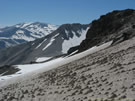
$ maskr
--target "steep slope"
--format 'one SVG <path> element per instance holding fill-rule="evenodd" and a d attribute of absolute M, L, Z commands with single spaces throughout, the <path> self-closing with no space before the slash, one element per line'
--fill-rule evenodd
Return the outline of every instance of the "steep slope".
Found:
<path fill-rule="evenodd" d="M 0 79 L 1 84 L 2 86 L 2 82 L 6 80 L 13 79 L 11 78 L 17 79 L 18 76 L 22 76 L 21 77 L 25 75 L 29 75 L 33 74 L 33 72 L 37 74 L 37 71 L 46 71 L 50 70 L 59 66 L 61 66 L 65 64 L 69 63 L 73 61 L 81 58 L 88 55 L 104 49 L 108 47 L 112 44 L 112 41 L 108 42 L 102 45 L 98 46 L 96 46 L 84 52 L 77 54 L 73 56 L 68 56 L 70 55 L 63 57 L 59 57 L 55 59 L 52 59 L 48 61 L 39 63 L 29 64 L 18 65 L 8 66 L 7 65 L 2 67 L 0 67 L 0 76 L 1 74 Z"/>
<path fill-rule="evenodd" d="M 50 34 L 45 37 L 41 38 L 31 42 L 22 44 L 14 47 L 12 47 L 5 49 L 0 50 L 1 55 L 0 56 L 0 65 L 15 64 L 30 63 L 32 61 L 37 61 L 35 60 L 41 57 L 53 57 L 59 55 L 65 54 L 69 48 L 74 46 L 79 45 L 82 40 L 85 39 L 86 33 L 89 27 L 88 25 L 74 24 L 63 24 L 65 25 L 61 25 L 57 30 Z"/>
<path fill-rule="evenodd" d="M 26 42 L 32 41 L 38 38 L 44 37 L 45 36 L 51 33 L 59 27 L 60 26 L 48 24 L 37 22 L 34 23 L 23 23 L 8 27 L 2 28 L 0 30 L 0 48 L 3 48 L 13 46 Z"/>
<path fill-rule="evenodd" d="M 8 85 L 5 85 L 1 86 L 0 91 L 0 100 L 15 101 L 15 100 L 20 101 L 75 101 L 128 101 L 134 101 L 135 97 L 135 92 L 134 94 L 135 86 L 135 77 L 134 79 L 135 73 L 135 66 L 134 68 L 135 62 L 135 53 L 134 55 L 135 47 L 135 37 L 131 39 L 110 47 L 101 51 L 99 51 L 93 54 L 90 54 L 80 59 L 54 69 L 44 72 L 43 70 L 39 74 L 31 75 L 31 74 L 26 76 L 28 77 L 23 79 L 17 80 L 15 80 L 15 82 Z"/>
<path fill-rule="evenodd" d="M 127 10 L 114 11 L 105 15 L 101 16 L 98 20 L 94 20 L 91 25 L 91 27 L 88 31 L 86 35 L 86 39 L 80 44 L 79 50 L 80 52 L 85 50 L 93 46 L 101 44 L 110 40 L 115 40 L 114 44 L 116 44 L 120 42 L 128 39 L 134 36 L 135 36 L 135 10 L 129 9 L 125 9 Z"/>
<path fill-rule="evenodd" d="M 0 100 L 4 100 L 15 101 L 13 100 L 22 101 L 134 101 L 135 99 L 135 52 L 134 54 L 135 48 L 135 36 L 134 38 L 135 32 L 135 11 L 128 9 L 129 10 L 115 11 L 113 12 L 101 17 L 99 20 L 92 22 L 92 25 L 88 32 L 86 36 L 86 40 L 82 42 L 79 48 L 79 52 L 84 51 L 75 55 L 70 57 L 66 57 L 71 61 L 69 62 L 65 61 L 65 65 L 62 60 L 57 64 L 49 65 L 48 70 L 44 69 L 46 68 L 40 70 L 24 76 L 17 79 L 13 79 L 6 82 L 1 82 L 0 91 Z M 59 29 L 53 33 L 48 35 L 46 40 L 43 38 L 39 40 L 32 42 L 28 44 L 26 50 L 23 48 L 19 46 L 14 48 L 22 50 L 17 54 L 10 59 L 7 63 L 10 63 L 17 56 L 22 52 L 26 54 L 30 57 L 29 54 L 33 52 L 29 46 L 34 47 L 39 50 L 40 49 L 48 49 L 54 42 L 55 38 L 59 37 L 58 31 L 62 31 Z M 85 54 L 90 50 L 92 50 L 96 47 L 100 47 L 101 44 L 108 42 L 108 41 L 112 41 L 111 46 L 105 49 L 99 51 L 92 54 L 91 53 Z M 71 36 L 68 39 L 67 31 L 61 30 L 65 32 L 60 39 L 68 40 Z M 44 48 L 39 46 L 42 46 L 42 42 L 46 41 L 48 38 L 51 44 L 47 44 Z M 15 51 L 9 48 L 10 52 L 9 54 L 4 56 L 8 56 Z M 78 57 L 79 54 L 83 54 L 83 57 L 79 58 Z M 77 58 L 73 59 L 74 56 L 77 56 Z M 4 50 L 0 51 L 4 54 Z M 60 45 L 55 45 L 58 47 Z M 29 50 L 31 52 L 25 51 Z M 25 44 L 23 44 L 25 47 L 26 48 Z M 88 50 L 85 49 L 91 48 Z M 33 55 L 37 53 L 33 53 Z M 62 47 L 61 50 L 62 53 Z"/>

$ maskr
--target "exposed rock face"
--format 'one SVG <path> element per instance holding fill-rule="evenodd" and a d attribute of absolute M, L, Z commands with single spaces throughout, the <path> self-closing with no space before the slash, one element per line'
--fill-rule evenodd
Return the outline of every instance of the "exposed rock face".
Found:
<path fill-rule="evenodd" d="M 85 50 L 93 46 L 106 42 L 110 40 L 115 40 L 116 42 L 114 43 L 117 43 L 134 36 L 135 34 L 134 25 L 135 27 L 135 10 L 129 9 L 125 10 L 119 11 L 114 11 L 111 13 L 109 13 L 100 17 L 100 19 L 96 20 L 93 21 L 91 25 L 91 27 L 88 31 L 86 37 L 86 38 L 80 45 L 79 52 L 80 50 L 80 52 Z"/>
<path fill-rule="evenodd" d="M 79 44 L 78 46 L 72 47 L 68 50 L 67 54 L 70 54 L 76 51 L 78 51 L 79 47 Z"/>
<path fill-rule="evenodd" d="M 6 66 L 1 66 L 0 69 L 0 76 L 2 76 L 14 74 L 20 70 L 14 66 L 4 65 Z"/>

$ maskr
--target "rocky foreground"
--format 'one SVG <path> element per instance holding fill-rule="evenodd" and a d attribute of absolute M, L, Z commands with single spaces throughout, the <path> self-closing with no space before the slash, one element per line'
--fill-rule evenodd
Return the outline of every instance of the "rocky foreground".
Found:
<path fill-rule="evenodd" d="M 46 72 L 40 73 L 33 77 L 28 77 L 23 80 L 18 80 L 15 82 L 10 84 L 4 85 L 0 88 L 0 101 L 135 101 L 135 38 L 132 38 L 132 39 L 125 41 L 114 46 L 112 46 L 108 48 L 77 60 L 70 63 L 57 68 Z"/>

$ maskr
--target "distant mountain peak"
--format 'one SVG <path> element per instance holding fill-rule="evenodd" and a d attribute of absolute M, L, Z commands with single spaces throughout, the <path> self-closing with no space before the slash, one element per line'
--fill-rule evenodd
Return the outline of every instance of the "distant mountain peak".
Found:
<path fill-rule="evenodd" d="M 1 44 L 0 43 L 0 48 L 3 48 L 17 45 L 18 44 L 30 41 L 32 41 L 38 38 L 41 38 L 51 33 L 56 30 L 59 26 L 57 25 L 50 24 L 38 22 L 31 22 L 29 23 L 21 23 L 11 26 L 10 26 L 3 28 L 0 29 L 0 38 L 1 36 L 0 40 Z"/>
<path fill-rule="evenodd" d="M 23 28 L 33 23 L 31 22 L 27 23 L 21 23 L 14 25 L 15 27 L 20 28 L 18 27 Z"/>

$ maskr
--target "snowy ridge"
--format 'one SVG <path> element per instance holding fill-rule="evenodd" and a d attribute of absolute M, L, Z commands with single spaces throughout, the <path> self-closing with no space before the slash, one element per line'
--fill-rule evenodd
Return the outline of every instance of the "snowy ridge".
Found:
<path fill-rule="evenodd" d="M 57 25 L 47 24 L 45 23 L 36 22 L 32 23 L 23 23 L 8 27 L 2 28 L 0 30 L 0 41 L 2 42 L 2 46 L 1 44 L 0 48 L 3 48 L 13 46 L 26 42 L 33 41 L 38 38 L 41 38 L 51 33 L 56 30 L 59 26 Z"/>
<path fill-rule="evenodd" d="M 19 28 L 23 28 L 33 23 L 23 23 L 21 24 L 17 24 L 16 27 Z"/>
<path fill-rule="evenodd" d="M 15 39 L 19 39 L 27 41 L 31 41 L 35 40 L 35 37 L 31 37 L 33 36 L 29 37 L 26 35 L 25 35 L 24 31 L 20 30 L 16 31 L 16 34 L 9 38 L 13 40 Z"/>
<path fill-rule="evenodd" d="M 20 28 L 18 27 L 28 30 L 30 32 L 32 33 L 30 33 L 31 37 L 36 38 L 40 38 L 45 36 L 51 33 L 57 29 L 59 27 L 56 25 L 46 24 L 44 23 L 37 22 L 33 23 L 25 23 L 16 25 L 17 28 Z"/>
<path fill-rule="evenodd" d="M 18 27 L 23 28 L 31 32 L 32 33 L 31 36 L 39 38 L 43 37 L 49 34 L 57 29 L 59 27 L 56 25 L 46 24 L 44 23 L 37 22 L 33 23 L 29 23 L 19 24 L 15 26 Z"/>

